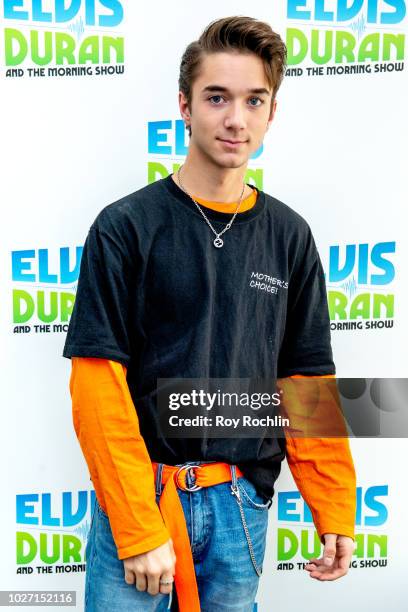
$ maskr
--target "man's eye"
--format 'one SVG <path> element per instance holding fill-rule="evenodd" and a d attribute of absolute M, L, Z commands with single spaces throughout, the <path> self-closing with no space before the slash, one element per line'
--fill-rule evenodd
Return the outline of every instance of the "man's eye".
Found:
<path fill-rule="evenodd" d="M 261 106 L 263 104 L 263 100 L 257 97 L 253 97 L 249 99 L 252 100 L 257 100 L 261 103 L 259 104 L 251 104 L 249 105 L 256 106 Z"/>
<path fill-rule="evenodd" d="M 209 100 L 213 100 L 214 101 L 214 99 L 222 99 L 222 96 L 218 95 L 214 95 L 210 97 Z M 217 101 L 216 101 L 213 103 L 217 104 Z"/>

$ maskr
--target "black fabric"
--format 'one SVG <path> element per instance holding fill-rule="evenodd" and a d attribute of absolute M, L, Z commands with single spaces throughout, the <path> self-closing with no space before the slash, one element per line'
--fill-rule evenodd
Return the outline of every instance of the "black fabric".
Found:
<path fill-rule="evenodd" d="M 62 356 L 98 357 L 119 361 L 127 366 L 127 381 L 139 418 L 141 431 L 152 460 L 174 465 L 187 461 L 221 460 L 237 464 L 265 498 L 271 498 L 285 452 L 285 440 L 272 438 L 210 439 L 165 439 L 157 417 L 156 396 L 156 378 L 277 378 L 294 374 L 321 375 L 334 373 L 324 273 L 311 231 L 305 220 L 288 206 L 260 190 L 254 208 L 238 214 L 231 229 L 224 234 L 224 247 L 218 250 L 212 243 L 214 236 L 190 198 L 167 176 L 107 206 L 99 213 L 88 232 L 82 257 L 76 299 Z M 205 208 L 206 214 L 216 228 L 222 229 L 232 216 Z"/>

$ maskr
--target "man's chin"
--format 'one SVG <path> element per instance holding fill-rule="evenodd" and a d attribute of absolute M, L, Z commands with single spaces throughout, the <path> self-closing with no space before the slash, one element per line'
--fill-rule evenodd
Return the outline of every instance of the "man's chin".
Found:
<path fill-rule="evenodd" d="M 239 168 L 248 163 L 248 159 L 246 156 L 233 154 L 222 156 L 217 156 L 214 161 L 221 167 L 226 168 Z"/>

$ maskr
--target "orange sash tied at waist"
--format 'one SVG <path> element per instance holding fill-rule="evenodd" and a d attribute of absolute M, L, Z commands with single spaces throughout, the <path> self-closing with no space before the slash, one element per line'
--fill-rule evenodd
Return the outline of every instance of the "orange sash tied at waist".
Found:
<path fill-rule="evenodd" d="M 216 462 L 207 464 L 175 466 L 163 465 L 162 474 L 162 482 L 164 486 L 159 503 L 159 507 L 165 524 L 171 536 L 176 557 L 175 576 L 175 584 L 180 612 L 200 612 L 200 603 L 193 559 L 188 532 L 183 509 L 177 490 L 177 486 L 182 490 L 192 492 L 202 488 L 231 481 L 232 477 L 230 464 L 221 462 Z M 186 479 L 187 473 L 191 468 L 194 472 L 195 478 L 194 485 L 189 485 Z M 152 461 L 154 473 L 156 478 L 159 464 Z M 237 478 L 244 476 L 239 468 L 235 466 Z"/>

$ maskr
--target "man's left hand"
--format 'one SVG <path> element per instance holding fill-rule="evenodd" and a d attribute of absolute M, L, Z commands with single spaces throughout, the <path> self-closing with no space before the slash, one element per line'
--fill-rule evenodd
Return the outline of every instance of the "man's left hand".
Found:
<path fill-rule="evenodd" d="M 323 556 L 319 559 L 311 558 L 304 568 L 309 572 L 310 577 L 323 581 L 326 580 L 335 580 L 343 576 L 348 572 L 352 556 L 356 545 L 352 538 L 338 534 L 326 533 L 324 536 L 324 545 Z"/>

